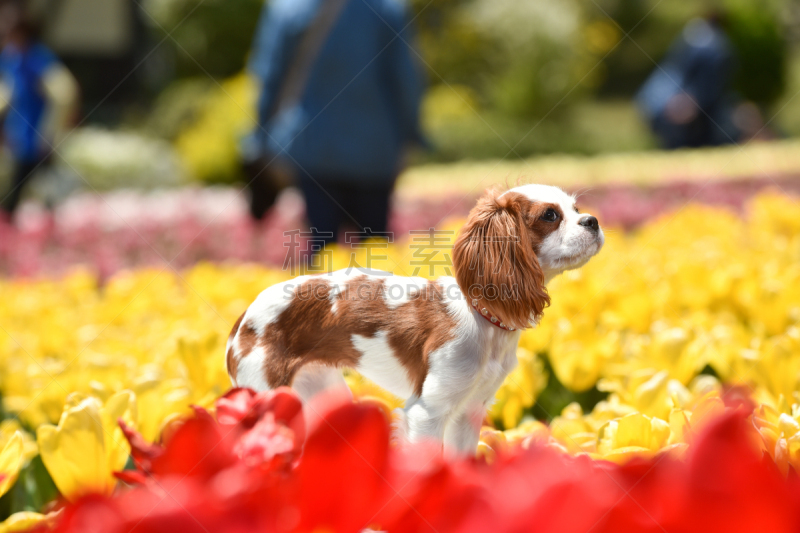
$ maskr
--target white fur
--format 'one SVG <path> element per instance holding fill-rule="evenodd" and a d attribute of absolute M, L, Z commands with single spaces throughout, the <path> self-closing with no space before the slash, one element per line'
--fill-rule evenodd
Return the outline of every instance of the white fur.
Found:
<path fill-rule="evenodd" d="M 426 279 L 419 277 L 413 277 L 395 276 L 386 277 L 384 298 L 387 306 L 391 309 L 395 309 L 411 300 L 419 295 L 420 291 L 424 289 L 428 282 Z"/>
<path fill-rule="evenodd" d="M 254 347 L 250 352 L 241 356 L 238 361 L 237 378 L 234 384 L 239 387 L 251 388 L 255 390 L 269 390 L 263 367 L 265 355 L 264 349 L 260 347 Z"/>
<path fill-rule="evenodd" d="M 304 402 L 307 402 L 317 394 L 323 391 L 329 391 L 335 389 L 339 389 L 344 391 L 349 394 L 350 391 L 339 369 L 321 364 L 310 363 L 299 369 L 292 383 L 292 387 Z"/>
<path fill-rule="evenodd" d="M 328 273 L 325 277 L 331 288 L 329 295 L 329 298 L 332 303 L 332 312 L 337 313 L 338 296 L 346 289 L 346 284 L 354 275 L 354 273 L 360 275 L 364 273 L 358 268 L 350 268 Z"/>
<path fill-rule="evenodd" d="M 385 331 L 380 331 L 372 338 L 365 337 L 353 334 L 351 338 L 355 349 L 362 355 L 356 369 L 361 374 L 377 384 L 401 398 L 408 398 L 414 391 L 406 369 L 401 364 L 390 345 Z"/>
<path fill-rule="evenodd" d="M 397 434 L 413 442 L 432 438 L 445 443 L 445 448 L 463 454 L 474 454 L 478 442 L 480 424 L 498 389 L 517 362 L 515 353 L 521 332 L 504 330 L 490 323 L 473 308 L 452 276 L 438 279 L 448 313 L 455 324 L 451 339 L 429 354 L 428 369 L 420 395 L 416 395 L 408 374 L 389 344 L 386 331 L 380 331 L 372 338 L 352 334 L 352 343 L 361 356 L 356 370 L 394 394 L 407 400 L 397 419 Z M 586 214 L 575 212 L 575 199 L 558 188 L 539 185 L 526 185 L 511 190 L 525 195 L 535 201 L 559 204 L 563 215 L 557 228 L 545 238 L 537 255 L 547 282 L 559 273 L 582 265 L 600 250 L 605 240 L 601 229 L 596 234 L 578 223 Z M 428 281 L 421 278 L 402 277 L 380 272 L 348 269 L 321 276 L 332 287 L 331 298 L 340 293 L 351 278 L 367 275 L 385 280 L 384 300 L 391 310 L 410 304 L 414 291 L 420 291 Z M 245 320 L 253 319 L 260 332 L 285 309 L 291 297 L 290 287 L 296 287 L 305 280 L 299 278 L 270 288 L 263 292 L 246 313 Z M 264 390 L 263 348 L 256 348 L 251 354 L 240 354 L 234 338 L 233 347 L 240 359 L 238 366 L 238 385 Z M 294 385 L 304 396 L 329 383 L 340 381 L 316 369 L 297 375 Z M 334 299 L 332 312 L 337 312 Z"/>

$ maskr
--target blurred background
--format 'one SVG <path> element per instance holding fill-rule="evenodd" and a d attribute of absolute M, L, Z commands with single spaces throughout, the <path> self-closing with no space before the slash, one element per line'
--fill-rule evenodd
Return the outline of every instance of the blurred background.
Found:
<path fill-rule="evenodd" d="M 429 147 L 412 152 L 396 188 L 390 226 L 397 231 L 439 224 L 444 218 L 463 215 L 486 185 L 519 179 L 559 184 L 571 190 L 588 189 L 587 203 L 608 214 L 607 224 L 629 226 L 690 197 L 737 206 L 756 189 L 772 184 L 793 191 L 800 166 L 800 101 L 800 2 L 789 0 L 412 0 L 410 4 L 419 61 L 427 76 L 420 121 Z M 78 102 L 51 157 L 24 191 L 14 226 L 3 223 L 0 267 L 5 273 L 22 274 L 56 271 L 71 262 L 87 261 L 107 274 L 132 262 L 158 262 L 168 255 L 165 250 L 186 251 L 176 264 L 237 255 L 218 235 L 248 232 L 243 172 L 239 152 L 240 139 L 255 127 L 257 84 L 244 72 L 263 2 L 254 0 L 31 0 L 3 2 L 1 33 L 9 31 L 12 9 L 25 11 L 42 42 L 59 58 L 78 84 Z M 715 124 L 725 135 L 670 145 L 647 116 L 646 83 L 660 68 L 680 61 L 679 40 L 697 38 L 697 22 L 717 17 L 730 45 L 728 83 L 713 98 L 726 104 Z M 302 197 L 289 190 L 279 201 L 264 239 L 277 238 L 285 228 L 303 223 Z M 13 164 L 7 149 L 0 158 L 0 191 L 9 190 Z M 284 250 L 279 251 L 240 252 L 246 257 L 277 263 Z M 73 251 L 68 259 L 54 250 L 66 241 Z M 705 144 L 715 147 L 668 152 L 664 149 Z M 119 244 L 132 229 L 128 249 Z"/>

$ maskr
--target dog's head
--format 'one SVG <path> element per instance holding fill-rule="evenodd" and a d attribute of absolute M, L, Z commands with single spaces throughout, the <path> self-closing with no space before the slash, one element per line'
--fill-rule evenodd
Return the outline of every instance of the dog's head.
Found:
<path fill-rule="evenodd" d="M 453 261 L 459 286 L 470 300 L 478 300 L 479 304 L 508 325 L 517 328 L 524 328 L 537 321 L 550 300 L 544 282 L 564 271 L 580 267 L 601 249 L 604 243 L 603 232 L 594 216 L 579 212 L 574 197 L 556 187 L 540 185 L 524 185 L 501 193 L 491 189 L 478 202 L 471 212 L 464 228 L 454 245 Z"/>

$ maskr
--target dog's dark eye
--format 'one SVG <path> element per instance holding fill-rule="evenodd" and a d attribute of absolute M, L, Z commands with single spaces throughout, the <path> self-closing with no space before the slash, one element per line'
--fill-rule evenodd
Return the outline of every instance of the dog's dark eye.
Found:
<path fill-rule="evenodd" d="M 555 222 L 559 217 L 558 213 L 553 209 L 551 208 L 549 209 L 548 209 L 542 214 L 541 219 L 548 222 Z"/>

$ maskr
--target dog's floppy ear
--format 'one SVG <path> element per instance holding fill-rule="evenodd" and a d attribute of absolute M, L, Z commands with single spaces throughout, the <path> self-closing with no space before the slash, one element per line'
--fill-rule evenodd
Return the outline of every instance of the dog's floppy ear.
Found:
<path fill-rule="evenodd" d="M 550 300 L 544 282 L 544 274 L 533 250 L 530 229 L 526 226 L 524 214 L 528 201 L 526 197 L 518 193 L 509 192 L 501 195 L 498 191 L 489 190 L 471 211 L 466 224 L 454 245 L 453 257 L 456 279 L 462 291 L 471 303 L 473 299 L 478 300 L 478 308 L 484 307 L 506 325 L 516 328 L 528 328 L 531 322 L 539 319 Z"/>

